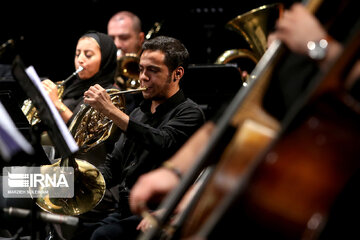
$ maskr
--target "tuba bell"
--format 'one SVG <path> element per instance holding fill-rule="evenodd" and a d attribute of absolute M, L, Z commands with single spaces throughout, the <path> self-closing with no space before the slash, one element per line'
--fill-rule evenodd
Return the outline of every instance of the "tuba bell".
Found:
<path fill-rule="evenodd" d="M 34 105 L 33 103 L 30 99 L 26 99 L 23 104 L 21 109 L 31 126 L 35 125 L 40 122 L 40 118 L 39 118 L 37 110 Z M 83 67 L 79 66 L 80 67 L 67 78 L 67 79 L 57 82 L 56 83 L 58 90 L 58 96 L 61 100 L 65 89 L 65 86 L 66 82 L 70 81 L 78 73 L 83 70 Z"/>
<path fill-rule="evenodd" d="M 241 63 L 247 65 L 243 68 L 249 72 L 250 72 L 260 59 L 267 49 L 267 38 L 269 34 L 274 27 L 277 19 L 281 16 L 284 6 L 280 3 L 273 3 L 275 4 L 264 5 L 254 9 L 236 17 L 228 22 L 225 26 L 226 28 L 239 34 L 244 38 L 249 45 L 249 49 L 231 49 L 224 52 L 216 59 L 215 64 L 223 64 L 240 61 Z M 245 63 L 244 59 L 249 61 Z"/>

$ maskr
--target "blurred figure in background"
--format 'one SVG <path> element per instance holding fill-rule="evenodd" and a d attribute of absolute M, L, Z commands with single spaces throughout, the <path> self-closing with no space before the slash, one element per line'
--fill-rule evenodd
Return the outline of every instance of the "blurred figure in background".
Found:
<path fill-rule="evenodd" d="M 116 84 L 118 85 L 121 90 L 126 90 L 133 85 L 129 85 L 132 81 L 137 81 L 134 83 L 132 88 L 135 88 L 139 86 L 138 76 L 133 79 L 130 77 L 122 74 L 122 62 L 126 61 L 125 58 L 131 59 L 130 61 L 136 62 L 135 59 L 137 59 L 141 51 L 141 47 L 143 43 L 145 38 L 140 18 L 132 12 L 126 11 L 118 12 L 110 18 L 107 28 L 108 34 L 114 41 L 117 48 L 118 67 L 115 79 Z M 142 99 L 141 93 L 135 93 L 131 94 L 125 94 L 126 104 L 126 108 L 125 112 L 129 114 L 134 108 L 138 106 Z M 132 63 L 127 66 L 136 68 L 130 70 L 132 71 L 137 72 L 137 67 Z M 128 73 L 130 69 L 127 69 Z"/>

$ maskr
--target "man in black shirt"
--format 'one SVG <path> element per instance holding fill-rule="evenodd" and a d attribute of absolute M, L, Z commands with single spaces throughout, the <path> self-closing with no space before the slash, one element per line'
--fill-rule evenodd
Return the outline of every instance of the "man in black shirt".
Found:
<path fill-rule="evenodd" d="M 91 239 L 105 239 L 105 235 L 111 239 L 118 239 L 126 234 L 136 234 L 137 217 L 131 215 L 128 199 L 129 191 L 140 175 L 160 166 L 163 162 L 175 153 L 182 145 L 205 121 L 203 112 L 198 105 L 191 100 L 186 98 L 179 86 L 179 82 L 183 75 L 189 56 L 187 50 L 181 42 L 173 38 L 160 36 L 144 43 L 139 65 L 141 86 L 147 88 L 143 93 L 144 101 L 129 116 L 114 106 L 105 90 L 98 85 L 91 86 L 84 94 L 85 98 L 84 102 L 90 105 L 112 120 L 123 132 L 116 144 L 112 153 L 108 155 L 105 164 L 101 168 L 108 187 L 120 183 L 120 196 L 119 211 L 113 214 L 95 226 L 101 226 L 94 233 Z"/>

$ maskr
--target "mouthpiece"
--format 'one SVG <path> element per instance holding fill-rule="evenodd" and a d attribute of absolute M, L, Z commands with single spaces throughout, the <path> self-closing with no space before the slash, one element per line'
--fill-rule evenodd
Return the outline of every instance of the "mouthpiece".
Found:
<path fill-rule="evenodd" d="M 73 74 L 75 75 L 83 70 L 83 68 L 84 67 L 80 66 L 79 67 Z"/>
<path fill-rule="evenodd" d="M 120 57 L 122 55 L 122 51 L 123 50 L 119 49 L 117 51 L 117 57 Z"/>
<path fill-rule="evenodd" d="M 62 81 L 60 81 L 62 82 L 58 84 L 58 88 L 60 86 L 64 86 L 66 82 L 70 80 L 75 76 L 77 76 L 75 75 L 83 70 L 83 67 L 81 66 L 79 66 L 77 70 L 71 74 L 68 78 Z"/>

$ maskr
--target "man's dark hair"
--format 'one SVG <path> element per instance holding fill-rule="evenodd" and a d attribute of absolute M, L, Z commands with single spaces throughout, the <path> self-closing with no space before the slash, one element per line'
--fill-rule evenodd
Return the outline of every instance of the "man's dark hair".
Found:
<path fill-rule="evenodd" d="M 159 36 L 152 39 L 145 41 L 143 45 L 142 50 L 150 50 L 154 51 L 159 50 L 165 54 L 165 58 L 164 63 L 168 68 L 170 72 L 174 71 L 177 67 L 181 66 L 186 69 L 189 59 L 189 54 L 185 46 L 178 40 L 174 38 L 165 36 Z"/>

